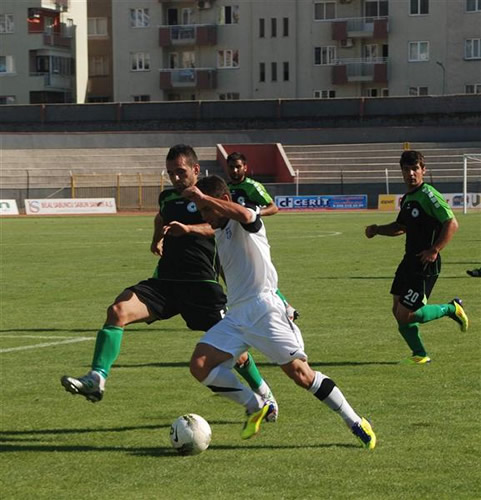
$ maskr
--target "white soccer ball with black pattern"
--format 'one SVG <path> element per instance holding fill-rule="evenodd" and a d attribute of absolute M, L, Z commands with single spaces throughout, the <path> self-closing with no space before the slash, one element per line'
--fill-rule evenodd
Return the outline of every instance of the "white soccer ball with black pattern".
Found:
<path fill-rule="evenodd" d="M 212 433 L 210 426 L 204 418 L 196 414 L 191 413 L 178 417 L 172 424 L 170 430 L 170 438 L 172 446 L 180 455 L 196 455 L 206 450 L 210 444 Z"/>

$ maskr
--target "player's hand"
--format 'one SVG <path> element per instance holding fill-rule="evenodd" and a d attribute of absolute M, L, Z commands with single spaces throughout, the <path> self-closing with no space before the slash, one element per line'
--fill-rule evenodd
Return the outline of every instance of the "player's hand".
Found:
<path fill-rule="evenodd" d="M 430 263 L 435 262 L 438 256 L 439 252 L 434 248 L 431 248 L 424 250 L 417 254 L 423 264 L 427 264 Z"/>
<path fill-rule="evenodd" d="M 176 221 L 172 221 L 171 223 L 164 226 L 164 235 L 168 234 L 169 236 L 178 237 L 188 234 L 190 230 L 189 226 L 186 225 Z"/>
<path fill-rule="evenodd" d="M 181 196 L 197 203 L 203 199 L 204 195 L 195 185 L 190 187 L 189 187 L 182 191 Z"/>
<path fill-rule="evenodd" d="M 371 238 L 377 235 L 377 227 L 379 227 L 375 224 L 371 225 L 370 225 L 365 228 L 365 234 L 367 238 Z"/>
<path fill-rule="evenodd" d="M 152 241 L 150 250 L 153 254 L 158 256 L 161 257 L 162 255 L 163 245 L 163 241 L 162 239 L 158 241 Z"/>

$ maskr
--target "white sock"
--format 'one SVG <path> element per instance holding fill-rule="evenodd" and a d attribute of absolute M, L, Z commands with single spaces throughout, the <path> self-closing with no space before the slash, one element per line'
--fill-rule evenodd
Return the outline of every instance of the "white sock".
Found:
<path fill-rule="evenodd" d="M 213 392 L 244 406 L 249 413 L 257 411 L 264 405 L 263 400 L 248 387 L 242 384 L 233 372 L 229 369 L 221 364 L 214 368 L 202 382 L 202 384 L 210 388 Z"/>
<path fill-rule="evenodd" d="M 311 386 L 308 390 L 314 394 L 318 399 L 322 401 L 330 408 L 341 416 L 350 429 L 355 424 L 361 422 L 361 417 L 355 412 L 339 389 L 331 379 L 320 372 L 315 372 L 315 378 Z"/>

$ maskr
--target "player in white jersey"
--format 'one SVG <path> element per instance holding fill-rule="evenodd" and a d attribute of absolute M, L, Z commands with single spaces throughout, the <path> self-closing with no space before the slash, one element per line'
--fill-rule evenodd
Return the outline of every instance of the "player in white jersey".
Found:
<path fill-rule="evenodd" d="M 247 416 L 241 435 L 244 440 L 258 433 L 262 421 L 270 407 L 248 387 L 242 384 L 232 371 L 236 357 L 250 347 L 255 347 L 275 363 L 298 385 L 308 390 L 341 416 L 366 449 L 373 449 L 376 444 L 376 437 L 369 422 L 354 411 L 334 382 L 327 376 L 311 369 L 308 363 L 300 330 L 287 316 L 284 304 L 277 294 L 277 274 L 272 262 L 264 225 L 258 212 L 232 202 L 229 190 L 224 180 L 216 176 L 202 178 L 196 185 L 183 190 L 182 196 L 195 202 L 204 220 L 214 228 L 220 259 L 227 285 L 228 311 L 225 317 L 205 333 L 197 345 L 191 358 L 190 369 L 194 377 L 213 391 L 245 407 Z"/>

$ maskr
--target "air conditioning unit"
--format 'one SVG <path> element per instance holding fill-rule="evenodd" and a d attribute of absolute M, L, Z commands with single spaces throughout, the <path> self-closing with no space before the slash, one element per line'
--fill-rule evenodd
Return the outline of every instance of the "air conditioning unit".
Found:
<path fill-rule="evenodd" d="M 342 48 L 351 48 L 354 46 L 354 42 L 352 38 L 347 38 L 343 40 L 342 39 L 340 44 Z"/>
<path fill-rule="evenodd" d="M 207 0 L 198 0 L 197 5 L 200 10 L 208 9 L 211 8 L 211 2 Z"/>

